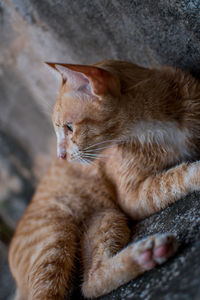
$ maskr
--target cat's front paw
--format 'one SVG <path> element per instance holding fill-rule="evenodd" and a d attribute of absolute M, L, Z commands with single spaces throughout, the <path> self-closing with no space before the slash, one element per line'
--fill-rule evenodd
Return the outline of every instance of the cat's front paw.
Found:
<path fill-rule="evenodd" d="M 177 251 L 178 245 L 177 241 L 174 235 L 172 234 L 156 234 L 158 235 L 151 236 L 145 239 L 140 241 L 135 245 L 137 249 L 133 249 L 137 251 L 136 259 L 137 263 L 142 266 L 145 270 L 149 270 L 153 268 L 158 264 L 162 264 L 163 263 Z"/>

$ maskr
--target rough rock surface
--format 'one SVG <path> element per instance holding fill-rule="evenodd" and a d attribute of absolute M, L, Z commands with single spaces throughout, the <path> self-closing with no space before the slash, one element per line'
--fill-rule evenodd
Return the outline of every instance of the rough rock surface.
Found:
<path fill-rule="evenodd" d="M 180 67 L 191 72 L 196 76 L 200 76 L 200 0 L 185 0 L 175 1 L 167 0 L 145 1 L 117 0 L 41 0 L 0 0 L 0 271 L 0 300 L 12 300 L 15 287 L 8 269 L 7 260 L 7 251 L 10 238 L 18 220 L 30 199 L 39 178 L 43 173 L 51 150 L 52 140 L 52 130 L 49 113 L 55 100 L 59 82 L 48 72 L 42 61 L 54 61 L 74 63 L 91 63 L 106 59 L 128 60 L 144 66 L 168 64 Z M 200 273 L 200 244 L 199 240 L 200 230 L 200 194 L 196 193 L 191 195 L 168 208 L 136 225 L 133 229 L 135 240 L 153 233 L 170 231 L 176 234 L 180 242 L 180 247 L 177 255 L 165 264 L 149 272 L 101 299 L 134 299 L 195 300 L 200 299 L 199 277 Z"/>

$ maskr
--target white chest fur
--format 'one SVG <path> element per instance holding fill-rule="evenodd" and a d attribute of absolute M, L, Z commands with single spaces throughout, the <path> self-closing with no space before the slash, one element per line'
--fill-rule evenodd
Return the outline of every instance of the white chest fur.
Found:
<path fill-rule="evenodd" d="M 141 121 L 132 126 L 130 134 L 132 138 L 137 139 L 142 145 L 147 144 L 152 146 L 156 144 L 164 149 L 169 152 L 174 153 L 183 157 L 191 155 L 188 143 L 188 138 L 190 137 L 190 133 L 186 129 L 182 130 L 179 128 L 175 122 L 150 121 Z"/>

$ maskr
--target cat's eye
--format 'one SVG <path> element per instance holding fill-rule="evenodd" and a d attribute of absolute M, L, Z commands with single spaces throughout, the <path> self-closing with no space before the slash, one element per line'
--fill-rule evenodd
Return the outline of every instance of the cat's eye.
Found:
<path fill-rule="evenodd" d="M 72 124 L 71 123 L 67 123 L 66 128 L 67 126 L 68 131 L 73 132 Z"/>

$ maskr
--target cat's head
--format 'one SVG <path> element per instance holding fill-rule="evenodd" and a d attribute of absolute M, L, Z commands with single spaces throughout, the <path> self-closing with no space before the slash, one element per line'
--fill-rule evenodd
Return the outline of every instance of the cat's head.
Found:
<path fill-rule="evenodd" d="M 52 118 L 57 138 L 57 151 L 58 157 L 72 161 L 89 162 L 96 158 L 103 149 L 111 144 L 115 141 L 120 139 L 121 132 L 119 112 L 120 88 L 120 82 L 118 78 L 105 69 L 95 66 L 73 65 L 54 63 L 46 63 L 51 67 L 60 73 L 62 77 L 62 82 L 60 90 L 54 109 Z"/>

